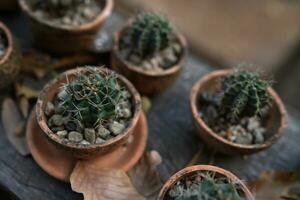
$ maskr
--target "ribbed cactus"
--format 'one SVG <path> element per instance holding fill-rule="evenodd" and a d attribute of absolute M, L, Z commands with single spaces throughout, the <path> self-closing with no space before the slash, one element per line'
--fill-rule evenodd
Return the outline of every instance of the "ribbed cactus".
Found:
<path fill-rule="evenodd" d="M 194 183 L 188 187 L 180 185 L 176 185 L 169 191 L 167 200 L 223 200 L 245 200 L 245 198 L 240 195 L 236 188 L 234 184 L 222 179 L 219 180 L 209 176 L 204 176 L 200 182 L 198 183 Z"/>
<path fill-rule="evenodd" d="M 260 116 L 264 108 L 268 106 L 270 102 L 270 97 L 267 90 L 269 83 L 261 78 L 258 74 L 254 72 L 244 71 L 236 71 L 231 74 L 225 77 L 222 82 L 222 86 L 224 91 L 221 102 L 221 107 L 222 113 L 226 115 L 226 117 L 232 120 L 237 120 L 244 117 Z"/>
<path fill-rule="evenodd" d="M 96 126 L 103 122 L 103 121 L 115 116 L 117 111 L 116 109 L 119 102 L 123 94 L 123 90 L 120 86 L 118 82 L 117 77 L 114 73 L 97 70 L 96 68 L 91 68 L 91 70 L 88 74 L 84 74 L 78 73 L 73 81 L 69 82 L 63 86 L 58 94 L 58 98 L 59 104 L 63 110 L 64 116 L 68 116 L 69 120 L 73 120 L 77 121 L 81 123 L 88 124 L 92 126 Z"/>
<path fill-rule="evenodd" d="M 157 14 L 151 13 L 146 13 L 144 14 L 140 14 L 135 20 L 132 25 L 130 29 L 130 39 L 133 46 L 136 50 L 139 55 L 144 58 L 147 57 L 151 57 L 160 51 L 168 47 L 173 36 L 173 30 L 171 25 L 167 18 L 163 16 Z"/>

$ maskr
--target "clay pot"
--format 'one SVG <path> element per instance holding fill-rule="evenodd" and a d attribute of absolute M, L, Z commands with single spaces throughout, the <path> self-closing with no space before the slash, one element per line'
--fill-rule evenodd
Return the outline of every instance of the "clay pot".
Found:
<path fill-rule="evenodd" d="M 84 50 L 90 49 L 95 39 L 97 33 L 111 13 L 113 8 L 113 0 L 104 0 L 104 8 L 95 19 L 91 22 L 81 25 L 77 27 L 61 27 L 50 24 L 36 17 L 28 4 L 27 0 L 20 0 L 20 5 L 22 9 L 29 18 L 32 31 L 33 32 L 35 45 L 43 49 L 55 54 L 64 54 L 78 52 Z"/>
<path fill-rule="evenodd" d="M 20 69 L 20 66 L 21 54 L 19 46 L 13 37 L 13 36 L 9 29 L 1 22 L 0 23 L 0 30 L 3 31 L 6 37 L 7 41 L 7 48 L 5 54 L 1 57 L 0 58 L 0 89 L 2 89 L 14 81 L 18 74 Z"/>
<path fill-rule="evenodd" d="M 134 19 L 130 19 L 123 27 L 123 28 L 114 35 L 114 43 L 111 60 L 112 68 L 122 74 L 130 80 L 135 86 L 140 93 L 147 94 L 153 94 L 158 93 L 164 90 L 172 84 L 181 71 L 186 61 L 187 54 L 186 41 L 182 34 L 176 32 L 177 38 L 183 49 L 183 52 L 177 64 L 168 69 L 161 72 L 146 70 L 129 62 L 122 58 L 120 54 L 119 47 L 119 42 L 122 35 L 131 25 Z"/>
<path fill-rule="evenodd" d="M 179 181 L 184 178 L 188 176 L 193 176 L 195 173 L 203 171 L 204 172 L 214 172 L 216 177 L 225 177 L 229 180 L 230 180 L 238 186 L 238 188 L 237 188 L 240 192 L 244 194 L 245 198 L 248 200 L 254 200 L 254 197 L 244 183 L 238 178 L 230 172 L 221 168 L 209 165 L 195 165 L 197 166 L 193 166 L 185 168 L 173 175 L 163 186 L 158 196 L 157 200 L 164 200 L 169 190 Z"/>
<path fill-rule="evenodd" d="M 232 72 L 232 70 L 218 70 L 213 72 L 206 75 L 197 82 L 193 87 L 191 91 L 190 98 L 190 105 L 197 134 L 210 146 L 214 148 L 218 151 L 222 153 L 233 155 L 234 154 L 250 154 L 258 152 L 268 148 L 274 144 L 283 134 L 284 130 L 287 126 L 287 116 L 285 108 L 280 98 L 276 92 L 269 86 L 268 91 L 273 101 L 269 110 L 267 121 L 265 124 L 265 128 L 267 129 L 266 141 L 262 144 L 247 145 L 234 143 L 220 136 L 211 129 L 199 115 L 199 112 L 201 105 L 198 104 L 198 100 L 199 94 L 205 91 L 216 91 L 216 92 L 220 90 L 220 78 L 225 76 Z"/>
<path fill-rule="evenodd" d="M 141 113 L 141 100 L 139 94 L 131 83 L 125 78 L 121 75 L 117 74 L 118 79 L 119 79 L 121 84 L 128 89 L 132 96 L 133 104 L 134 108 L 133 115 L 131 122 L 125 130 L 117 136 L 109 140 L 102 144 L 92 144 L 88 146 L 81 146 L 74 144 L 67 144 L 62 141 L 56 134 L 51 131 L 47 124 L 47 118 L 44 112 L 46 106 L 49 101 L 53 102 L 62 84 L 67 83 L 67 77 L 69 81 L 73 80 L 77 72 L 81 73 L 85 73 L 92 68 L 90 67 L 83 67 L 75 69 L 69 70 L 63 73 L 46 85 L 41 92 L 38 98 L 36 107 L 37 121 L 45 136 L 58 147 L 67 152 L 72 156 L 76 158 L 83 159 L 87 159 L 92 158 L 98 155 L 102 155 L 113 151 L 125 143 L 136 127 L 139 118 Z M 108 73 L 112 73 L 112 71 L 106 68 L 101 68 L 102 71 L 107 71 Z"/>
<path fill-rule="evenodd" d="M 1 0 L 0 3 L 0 11 L 3 12 L 7 12 L 14 11 L 18 9 L 18 4 L 17 0 Z"/>

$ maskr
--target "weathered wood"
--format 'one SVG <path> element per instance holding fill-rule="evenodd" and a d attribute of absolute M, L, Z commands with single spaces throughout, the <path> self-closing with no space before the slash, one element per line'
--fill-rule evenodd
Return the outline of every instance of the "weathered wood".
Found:
<path fill-rule="evenodd" d="M 161 176 L 165 180 L 172 174 L 183 167 L 190 161 L 201 145 L 201 141 L 195 135 L 189 105 L 189 94 L 191 86 L 206 73 L 213 69 L 194 56 L 190 55 L 186 66 L 174 85 L 161 94 L 152 97 L 152 107 L 148 114 L 149 134 L 148 149 L 154 149 L 159 151 L 163 158 L 163 162 L 159 168 Z M 52 200 L 82 199 L 82 195 L 72 192 L 70 185 L 56 180 L 45 173 L 34 161 L 31 157 L 21 157 L 8 142 L 1 126 L 0 131 L 0 185 L 3 185 L 23 200 L 47 199 Z M 253 179 L 263 170 L 269 170 L 273 169 L 284 170 L 300 170 L 300 138 L 298 132 L 300 129 L 300 118 L 295 115 L 290 115 L 289 122 L 289 127 L 284 137 L 275 145 L 270 150 L 246 157 L 231 157 L 220 155 L 215 156 L 214 163 L 232 171 L 245 180 Z M 30 46 L 30 34 L 23 21 L 20 17 L 0 17 L 0 20 L 5 20 L 13 30 L 15 34 L 22 38 L 23 46 Z M 113 17 L 117 22 L 122 23 L 121 17 L 115 13 Z"/>

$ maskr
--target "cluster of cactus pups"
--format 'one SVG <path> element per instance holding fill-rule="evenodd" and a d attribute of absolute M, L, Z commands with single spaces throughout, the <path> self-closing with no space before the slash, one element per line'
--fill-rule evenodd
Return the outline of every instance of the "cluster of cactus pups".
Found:
<path fill-rule="evenodd" d="M 208 172 L 199 172 L 192 178 L 189 176 L 177 182 L 168 192 L 167 196 L 164 200 L 246 200 L 240 193 L 237 188 L 239 186 L 224 177 L 218 178 Z"/>
<path fill-rule="evenodd" d="M 258 73 L 244 70 L 237 70 L 228 75 L 221 80 L 221 91 L 220 95 L 212 95 L 208 98 L 202 95 L 199 101 L 209 102 L 206 111 L 202 115 L 206 121 L 214 131 L 218 133 L 223 137 L 233 142 L 243 144 L 256 144 L 263 143 L 265 139 L 266 129 L 261 125 L 270 105 L 271 98 L 268 92 L 269 82 L 261 78 L 261 77 Z"/>
<path fill-rule="evenodd" d="M 29 0 L 30 5 L 33 9 L 35 15 L 39 18 L 47 21 L 55 25 L 74 26 L 80 25 L 88 22 L 93 20 L 97 16 L 101 9 L 97 0 Z"/>
<path fill-rule="evenodd" d="M 56 99 L 52 102 L 48 102 L 45 109 L 45 113 L 48 117 L 48 125 L 53 132 L 63 139 L 69 142 L 84 144 L 104 143 L 107 140 L 116 136 L 122 132 L 125 128 L 132 115 L 131 109 L 131 96 L 129 92 L 119 84 L 116 74 L 111 72 L 101 71 L 96 68 L 90 68 L 89 73 L 85 74 L 77 73 L 73 81 L 69 81 L 64 85 L 63 85 L 57 95 Z"/>
<path fill-rule="evenodd" d="M 182 48 L 175 36 L 174 29 L 172 25 L 166 17 L 155 13 L 144 13 L 137 16 L 134 20 L 130 26 L 121 37 L 120 44 L 120 50 L 123 57 L 137 66 L 142 67 L 147 70 L 160 69 L 165 69 L 170 67 L 174 65 L 177 61 L 182 52 Z"/>

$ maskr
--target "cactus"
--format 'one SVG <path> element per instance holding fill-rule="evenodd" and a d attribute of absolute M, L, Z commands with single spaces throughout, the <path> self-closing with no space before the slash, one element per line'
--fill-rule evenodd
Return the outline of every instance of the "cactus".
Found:
<path fill-rule="evenodd" d="M 156 14 L 150 13 L 146 13 L 138 16 L 137 17 L 131 26 L 129 34 L 133 47 L 142 58 L 152 57 L 160 51 L 164 49 L 169 46 L 173 36 L 173 32 L 172 27 L 170 23 L 166 17 Z"/>
<path fill-rule="evenodd" d="M 59 104 L 65 117 L 66 115 L 69 121 L 74 121 L 78 124 L 82 123 L 86 125 L 97 127 L 104 121 L 109 119 L 115 117 L 117 113 L 117 107 L 121 99 L 124 98 L 124 91 L 119 84 L 117 78 L 116 74 L 104 70 L 102 71 L 96 68 L 91 68 L 88 74 L 77 73 L 73 81 L 69 82 L 69 81 L 63 86 L 57 96 Z"/>
<path fill-rule="evenodd" d="M 270 97 L 267 89 L 269 85 L 268 81 L 264 80 L 260 77 L 258 73 L 238 70 L 227 76 L 222 80 L 222 88 L 224 92 L 221 99 L 221 113 L 228 119 L 235 121 L 243 117 L 247 117 L 260 116 L 270 103 Z"/>
<path fill-rule="evenodd" d="M 230 182 L 223 178 L 216 179 L 209 175 L 204 175 L 200 181 L 196 182 L 195 182 L 189 186 L 183 186 L 183 184 L 178 184 L 174 186 L 173 187 L 168 193 L 168 200 L 212 200 L 210 199 L 219 200 L 244 200 L 245 198 L 240 195 L 236 188 L 234 184 Z"/>

